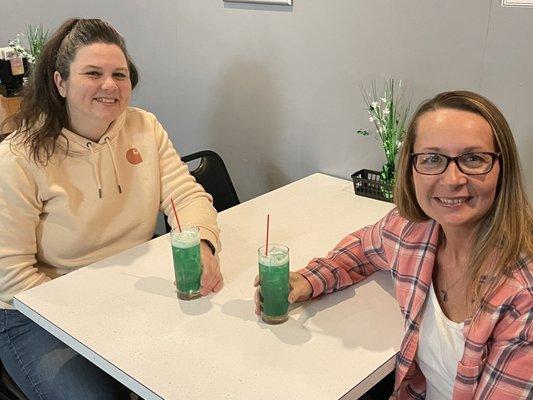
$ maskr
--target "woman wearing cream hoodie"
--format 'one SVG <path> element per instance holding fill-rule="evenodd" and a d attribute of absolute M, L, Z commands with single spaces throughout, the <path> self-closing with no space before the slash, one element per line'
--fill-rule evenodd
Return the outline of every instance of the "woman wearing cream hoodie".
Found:
<path fill-rule="evenodd" d="M 99 399 L 128 397 L 128 391 L 110 377 L 14 309 L 11 300 L 17 293 L 146 241 L 153 237 L 158 211 L 171 215 L 171 198 L 175 202 L 181 223 L 200 227 L 203 269 L 201 294 L 221 290 L 222 278 L 216 255 L 220 247 L 215 211 L 210 197 L 196 182 L 178 156 L 161 125 L 152 114 L 136 108 L 128 107 L 131 93 L 138 81 L 137 71 L 127 52 L 123 38 L 112 26 L 100 20 L 71 19 L 65 22 L 48 41 L 41 55 L 15 121 L 18 129 L 0 144 L 0 310 L 0 357 L 9 373 L 30 399 Z M 172 226 L 176 223 L 171 216 L 169 221 Z"/>

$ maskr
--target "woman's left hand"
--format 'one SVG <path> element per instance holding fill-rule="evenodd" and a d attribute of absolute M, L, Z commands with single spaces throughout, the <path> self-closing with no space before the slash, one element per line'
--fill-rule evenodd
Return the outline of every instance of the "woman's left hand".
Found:
<path fill-rule="evenodd" d="M 200 292 L 202 296 L 208 295 L 211 291 L 216 293 L 223 287 L 223 278 L 220 269 L 218 256 L 213 255 L 209 245 L 202 241 L 200 246 L 201 250 L 202 273 L 201 278 L 201 287 Z"/>

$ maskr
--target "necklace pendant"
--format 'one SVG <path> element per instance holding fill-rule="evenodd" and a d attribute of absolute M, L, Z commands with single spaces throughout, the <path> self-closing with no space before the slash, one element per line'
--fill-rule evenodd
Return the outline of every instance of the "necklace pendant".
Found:
<path fill-rule="evenodd" d="M 443 289 L 439 290 L 442 292 L 442 298 L 444 302 L 447 302 L 448 296 L 448 294 L 446 290 L 441 290 Z"/>

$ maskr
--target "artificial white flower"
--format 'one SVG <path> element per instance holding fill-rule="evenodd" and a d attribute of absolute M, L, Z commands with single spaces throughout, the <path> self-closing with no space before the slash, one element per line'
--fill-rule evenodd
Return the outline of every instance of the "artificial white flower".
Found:
<path fill-rule="evenodd" d="M 386 80 L 384 90 L 379 97 L 378 93 L 377 95 L 375 82 L 372 83 L 373 92 L 367 95 L 363 94 L 370 123 L 373 123 L 376 133 L 376 137 L 380 143 L 387 160 L 387 168 L 385 172 L 393 172 L 393 164 L 399 149 L 402 145 L 402 136 L 405 130 L 404 123 L 409 107 L 403 110 L 398 108 L 398 104 L 401 103 L 401 98 L 394 97 L 394 79 Z M 368 135 L 368 131 L 358 130 L 357 133 Z M 390 123 L 392 117 L 396 123 Z M 391 178 L 387 176 L 386 179 Z"/>
<path fill-rule="evenodd" d="M 8 41 L 8 45 L 21 57 L 25 58 L 31 63 L 35 62 L 35 57 L 26 50 L 22 45 L 20 39 L 23 35 L 24 34 L 17 34 L 16 38 L 14 40 L 10 40 Z"/>

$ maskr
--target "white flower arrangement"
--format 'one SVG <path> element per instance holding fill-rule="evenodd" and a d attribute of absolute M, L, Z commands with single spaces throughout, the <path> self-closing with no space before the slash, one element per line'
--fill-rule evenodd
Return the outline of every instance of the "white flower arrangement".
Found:
<path fill-rule="evenodd" d="M 12 40 L 8 41 L 8 46 L 12 48 L 18 55 L 19 56 L 27 59 L 29 63 L 33 64 L 35 61 L 35 57 L 24 48 L 21 43 L 21 38 L 24 34 L 17 34 L 16 38 Z"/>
<path fill-rule="evenodd" d="M 27 25 L 26 34 L 29 47 L 29 51 L 22 45 L 21 40 L 24 35 L 21 33 L 17 34 L 16 38 L 8 42 L 8 45 L 20 56 L 27 59 L 30 64 L 34 64 L 40 53 L 49 35 L 49 30 L 44 30 L 42 25 Z"/>
<path fill-rule="evenodd" d="M 373 123 L 377 136 L 376 136 L 384 150 L 386 161 L 381 170 L 380 178 L 388 187 L 392 188 L 394 181 L 395 162 L 398 151 L 402 144 L 403 138 L 405 132 L 407 119 L 409 112 L 410 106 L 409 102 L 405 103 L 404 97 L 405 93 L 401 79 L 396 87 L 394 79 L 390 79 L 384 83 L 383 96 L 378 96 L 378 91 L 375 80 L 372 83 L 372 91 L 369 93 L 362 89 L 363 96 L 369 115 L 369 122 Z M 357 133 L 364 136 L 370 135 L 367 130 L 359 129 Z M 383 194 L 388 198 L 392 198 L 392 192 L 388 190 L 388 193 Z"/>

